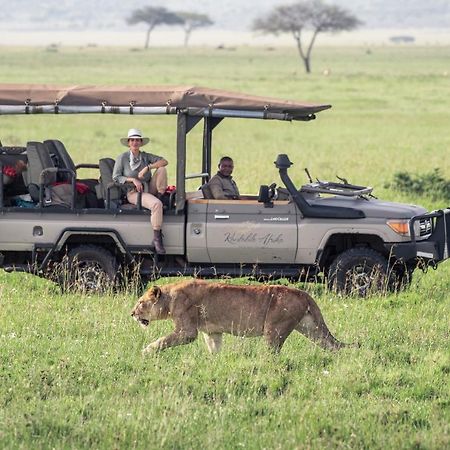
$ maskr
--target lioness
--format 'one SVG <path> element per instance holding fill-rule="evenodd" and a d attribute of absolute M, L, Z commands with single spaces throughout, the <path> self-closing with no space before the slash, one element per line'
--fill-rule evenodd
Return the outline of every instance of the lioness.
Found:
<path fill-rule="evenodd" d="M 162 337 L 151 343 L 143 350 L 144 354 L 162 350 L 168 347 L 190 343 L 196 339 L 199 331 L 203 332 L 208 349 L 212 354 L 220 350 L 223 332 L 239 336 L 264 336 L 268 344 L 274 351 L 278 352 L 291 332 L 295 329 L 326 349 L 338 349 L 346 345 L 338 341 L 332 336 L 325 323 L 319 308 L 309 294 L 303 291 L 279 285 L 238 286 L 228 284 L 194 280 L 169 284 L 161 287 L 153 286 L 141 297 L 131 312 L 131 316 L 146 328 L 152 320 L 173 319 L 176 329 L 169 335 Z"/>

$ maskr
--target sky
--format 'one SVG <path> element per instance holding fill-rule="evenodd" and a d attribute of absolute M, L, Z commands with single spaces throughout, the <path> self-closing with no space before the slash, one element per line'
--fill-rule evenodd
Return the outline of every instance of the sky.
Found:
<path fill-rule="evenodd" d="M 120 0 L 13 0 L 0 0 L 0 26 L 6 30 L 10 29 L 31 31 L 70 30 L 84 29 L 97 30 L 111 30 L 130 29 L 125 20 L 134 9 L 146 6 L 163 6 L 171 10 L 197 12 L 207 14 L 215 23 L 214 28 L 222 30 L 248 30 L 255 18 L 264 15 L 277 6 L 294 3 L 290 0 Z M 326 0 L 327 3 L 336 4 L 351 11 L 364 22 L 364 28 L 446 28 L 450 29 L 450 0 Z"/>

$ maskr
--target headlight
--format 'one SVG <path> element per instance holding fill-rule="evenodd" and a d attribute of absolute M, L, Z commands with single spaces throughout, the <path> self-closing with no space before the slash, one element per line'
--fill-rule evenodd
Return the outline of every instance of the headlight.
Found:
<path fill-rule="evenodd" d="M 432 232 L 432 220 L 427 218 L 422 219 L 414 221 L 414 233 L 415 237 L 422 237 L 430 235 Z M 411 222 L 407 219 L 402 220 L 398 220 L 393 219 L 386 222 L 389 227 L 398 234 L 402 236 L 410 236 L 409 223 Z"/>
<path fill-rule="evenodd" d="M 409 220 L 389 220 L 385 223 L 395 232 L 403 236 L 409 236 L 410 232 L 409 231 Z"/>

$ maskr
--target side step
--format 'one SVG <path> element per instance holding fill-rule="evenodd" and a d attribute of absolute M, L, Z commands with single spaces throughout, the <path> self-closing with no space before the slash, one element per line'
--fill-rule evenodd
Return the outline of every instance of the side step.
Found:
<path fill-rule="evenodd" d="M 141 268 L 141 275 L 151 277 L 157 275 L 161 277 L 168 276 L 194 276 L 200 278 L 208 278 L 231 277 L 231 278 L 246 277 L 277 279 L 284 278 L 298 278 L 305 281 L 312 280 L 317 281 L 318 270 L 310 269 L 306 272 L 300 267 L 260 267 L 230 266 L 191 266 L 187 265 L 183 267 L 176 265 L 170 265 L 172 266 L 152 267 Z"/>
<path fill-rule="evenodd" d="M 36 274 L 36 269 L 31 266 L 27 264 L 10 264 L 12 265 L 7 265 L 2 267 L 5 272 L 9 273 L 14 272 L 18 272 Z"/>

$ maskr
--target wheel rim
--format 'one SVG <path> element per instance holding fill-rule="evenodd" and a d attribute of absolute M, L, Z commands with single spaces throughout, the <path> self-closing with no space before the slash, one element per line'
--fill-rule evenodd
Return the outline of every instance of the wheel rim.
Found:
<path fill-rule="evenodd" d="M 381 267 L 377 265 L 375 266 L 369 266 L 365 264 L 360 264 L 354 266 L 345 272 L 345 291 L 351 295 L 366 296 L 373 290 L 378 290 L 382 285 L 383 276 Z"/>
<path fill-rule="evenodd" d="M 95 261 L 81 261 L 74 264 L 73 283 L 78 290 L 85 292 L 104 292 L 111 281 L 109 277 L 99 262 Z"/>

